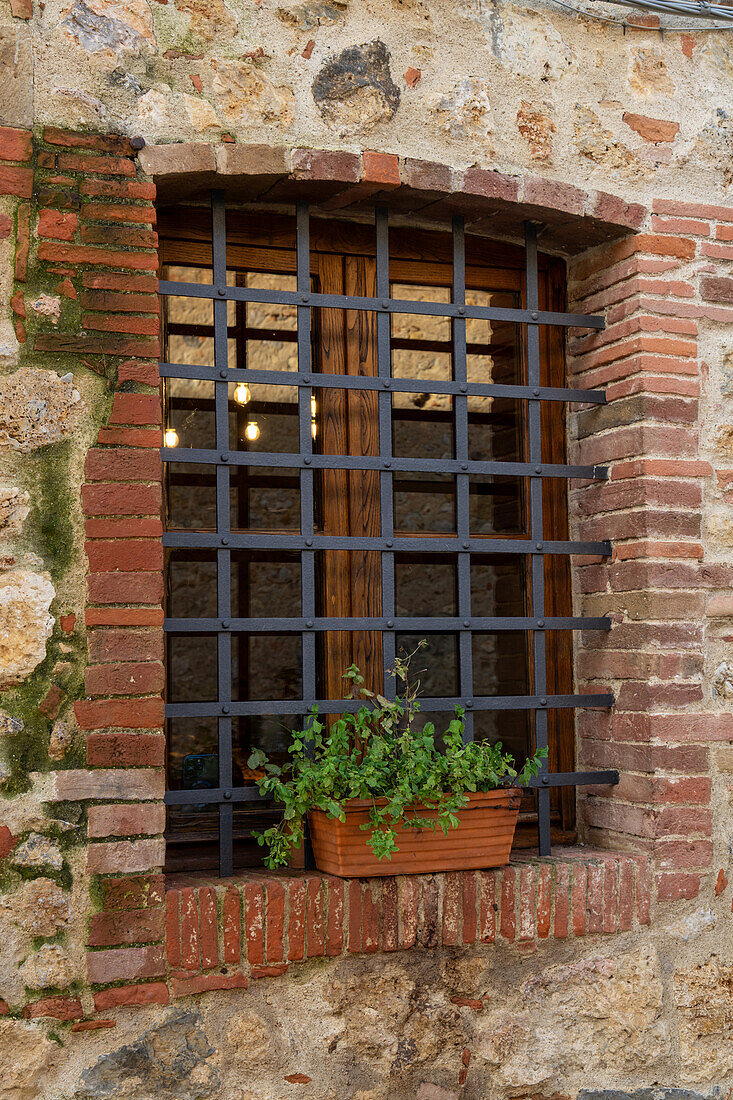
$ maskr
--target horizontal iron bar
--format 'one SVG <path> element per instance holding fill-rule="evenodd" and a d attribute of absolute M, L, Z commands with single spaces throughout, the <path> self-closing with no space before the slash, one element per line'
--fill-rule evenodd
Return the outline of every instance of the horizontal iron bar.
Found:
<path fill-rule="evenodd" d="M 607 468 L 596 466 L 500 461 L 473 461 L 461 462 L 456 459 L 417 459 L 413 458 L 314 454 L 310 456 L 278 452 L 231 450 L 222 453 L 210 449 L 178 448 L 161 448 L 161 457 L 167 462 L 298 469 L 357 470 L 427 473 L 432 474 L 468 473 L 476 475 L 560 477 L 603 480 L 607 479 Z"/>
<path fill-rule="evenodd" d="M 615 770 L 601 770 L 603 771 L 583 772 L 552 773 L 531 778 L 524 786 L 528 788 L 563 787 L 586 785 L 607 784 L 613 785 L 619 783 L 619 773 Z"/>
<path fill-rule="evenodd" d="M 166 792 L 164 798 L 165 803 L 169 805 L 182 805 L 233 802 L 252 802 L 267 801 L 269 797 L 261 795 L 256 787 L 234 787 L 230 788 L 207 788 L 172 790 Z"/>
<path fill-rule="evenodd" d="M 234 787 L 230 788 L 172 790 L 165 793 L 164 800 L 167 805 L 183 805 L 231 802 L 253 802 L 268 801 L 270 797 L 261 795 L 256 787 Z M 563 787 L 585 785 L 617 784 L 619 780 L 619 772 L 614 770 L 607 771 L 556 773 L 531 778 L 524 786 L 528 789 L 546 787 Z"/>
<path fill-rule="evenodd" d="M 299 551 L 314 550 L 382 551 L 392 553 L 451 553 L 468 552 L 474 554 L 573 554 L 608 556 L 611 552 L 610 542 L 549 541 L 540 543 L 525 539 L 472 538 L 467 540 L 457 538 L 411 537 L 397 537 L 388 540 L 368 537 L 315 535 L 305 537 L 299 534 L 245 533 L 229 533 L 223 536 L 212 532 L 165 532 L 162 537 L 163 545 L 169 547 L 195 549 L 216 549 L 220 548 L 253 550 L 258 549 Z"/>
<path fill-rule="evenodd" d="M 524 385 L 429 380 L 396 378 L 384 379 L 374 376 L 339 375 L 326 373 L 308 374 L 274 370 L 256 370 L 245 368 L 230 368 L 220 371 L 213 366 L 180 364 L 161 362 L 158 367 L 162 377 L 219 381 L 223 378 L 233 383 L 242 381 L 252 385 L 310 386 L 314 388 L 373 390 L 389 389 L 402 393 L 460 394 L 515 399 L 532 399 L 600 404 L 606 404 L 605 391 L 552 387 L 532 387 Z M 385 387 L 384 382 L 389 380 L 389 386 Z"/>
<path fill-rule="evenodd" d="M 409 300 L 316 293 L 308 293 L 186 283 L 161 280 L 158 287 L 160 295 L 191 297 L 217 300 L 221 299 L 256 303 L 372 311 L 379 313 L 394 313 L 456 318 L 493 320 L 501 322 L 587 328 L 601 330 L 606 326 L 602 316 L 547 311 Z"/>
<path fill-rule="evenodd" d="M 204 702 L 166 703 L 165 710 L 166 717 L 200 717 L 228 715 L 232 717 L 291 714 L 306 715 L 314 705 L 321 714 L 333 714 L 345 712 L 355 712 L 365 705 L 363 701 L 352 699 L 330 700 L 278 700 L 234 701 L 223 704 L 208 701 Z M 563 709 L 583 707 L 611 707 L 615 698 L 609 693 L 595 694 L 531 696 L 533 695 L 475 697 L 470 700 L 462 700 L 458 697 L 422 698 L 424 712 L 453 712 L 456 706 L 463 706 L 474 711 L 493 711 Z"/>
<path fill-rule="evenodd" d="M 164 620 L 164 629 L 171 633 L 216 633 L 220 631 L 254 633 L 296 633 L 308 630 L 316 632 L 343 630 L 357 631 L 434 632 L 456 632 L 469 629 L 475 632 L 497 632 L 539 630 L 610 630 L 612 619 L 605 617 L 550 617 L 544 618 L 520 617 L 435 617 L 424 616 L 420 617 L 396 617 L 392 619 L 381 617 L 315 617 L 311 619 L 300 617 L 260 618 L 197 618 L 169 617 Z"/>

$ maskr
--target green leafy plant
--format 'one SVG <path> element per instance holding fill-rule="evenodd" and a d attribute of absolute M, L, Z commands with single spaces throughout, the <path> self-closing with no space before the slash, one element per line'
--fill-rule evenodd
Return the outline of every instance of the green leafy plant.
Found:
<path fill-rule="evenodd" d="M 397 850 L 398 828 L 449 828 L 458 826 L 457 812 L 468 804 L 468 794 L 523 784 L 537 773 L 547 750 L 539 750 L 517 773 L 513 757 L 498 744 L 482 741 L 464 742 L 463 708 L 457 706 L 439 745 L 433 723 L 416 726 L 420 680 L 410 680 L 410 661 L 428 644 L 422 640 L 414 652 L 396 660 L 390 673 L 398 683 L 397 699 L 392 701 L 367 689 L 359 669 L 353 664 L 344 675 L 351 685 L 351 698 L 365 700 L 355 712 L 346 712 L 326 729 L 314 706 L 305 729 L 294 733 L 290 748 L 291 760 L 282 767 L 270 762 L 261 750 L 252 751 L 247 764 L 253 768 L 264 768 L 266 775 L 258 781 L 261 793 L 284 805 L 282 822 L 256 835 L 259 844 L 268 848 L 265 864 L 271 869 L 286 865 L 291 852 L 303 842 L 305 818 L 309 810 L 319 809 L 333 819 L 345 820 L 345 804 L 352 799 L 371 799 L 369 822 L 361 827 L 372 832 L 368 842 L 379 859 L 389 858 Z M 417 806 L 437 811 L 437 821 L 418 813 Z"/>

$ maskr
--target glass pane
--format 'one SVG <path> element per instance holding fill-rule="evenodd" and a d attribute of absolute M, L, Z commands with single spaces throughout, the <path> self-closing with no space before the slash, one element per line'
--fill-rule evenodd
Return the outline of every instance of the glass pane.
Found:
<path fill-rule="evenodd" d="M 302 692 L 302 664 L 300 635 L 290 634 L 233 634 L 232 639 L 232 698 L 240 700 L 280 700 L 301 698 Z"/>
<path fill-rule="evenodd" d="M 166 428 L 175 430 L 177 438 L 173 440 L 165 440 L 167 445 L 181 448 L 212 449 L 216 447 L 214 382 L 195 379 L 169 378 L 166 382 L 167 413 Z"/>
<path fill-rule="evenodd" d="M 184 364 L 213 365 L 213 299 L 173 295 L 164 297 L 167 340 L 167 358 L 169 362 Z M 165 276 L 168 281 L 212 285 L 212 269 L 177 265 L 168 267 Z"/>
<path fill-rule="evenodd" d="M 168 786 L 172 789 L 212 788 L 218 786 L 218 748 L 217 717 L 199 717 L 195 718 L 174 718 L 168 720 L 167 768 L 168 772 Z"/>
<path fill-rule="evenodd" d="M 528 633 L 524 631 L 502 631 L 494 633 L 473 633 L 472 638 L 474 693 L 478 696 L 511 695 L 529 695 L 528 646 Z"/>
<path fill-rule="evenodd" d="M 209 551 L 173 550 L 169 552 L 167 582 L 167 616 L 173 618 L 217 618 L 217 563 L 215 553 Z"/>
<path fill-rule="evenodd" d="M 470 531 L 472 535 L 517 534 L 523 532 L 523 479 L 516 477 L 484 477 L 472 474 L 469 478 L 469 495 Z"/>
<path fill-rule="evenodd" d="M 300 531 L 300 475 L 297 469 L 270 468 L 257 466 L 240 466 L 231 468 L 230 497 L 232 530 L 291 531 Z"/>
<path fill-rule="evenodd" d="M 525 598 L 526 578 L 524 561 L 521 557 L 505 555 L 473 555 L 471 561 L 471 607 L 473 616 L 490 617 L 514 617 L 527 615 Z"/>
<path fill-rule="evenodd" d="M 458 660 L 458 640 L 456 635 L 448 634 L 427 634 L 397 633 L 396 638 L 396 651 L 398 656 L 406 656 L 414 651 L 423 637 L 429 643 L 426 648 L 415 654 L 410 666 L 410 674 L 413 681 L 419 680 L 419 697 L 425 699 L 457 696 L 459 689 Z"/>
<path fill-rule="evenodd" d="M 167 466 L 166 475 L 168 510 L 167 523 L 167 530 L 216 530 L 216 467 L 211 464 L 171 463 Z"/>
<path fill-rule="evenodd" d="M 299 450 L 298 387 L 239 383 L 235 384 L 229 383 L 229 428 L 230 446 L 233 450 L 279 452 L 297 454 Z"/>
<path fill-rule="evenodd" d="M 231 557 L 231 587 L 232 617 L 238 618 L 274 616 L 279 617 L 301 616 L 301 572 L 299 554 L 279 554 L 269 551 L 261 552 L 233 551 Z"/>
<path fill-rule="evenodd" d="M 410 555 L 395 555 L 395 581 L 396 615 L 401 616 L 451 616 L 457 614 L 457 572 L 455 559 L 446 555 L 427 560 Z"/>
<path fill-rule="evenodd" d="M 218 697 L 217 666 L 217 637 L 213 634 L 176 634 L 168 633 L 167 638 L 168 670 L 168 697 L 170 702 L 215 702 Z"/>
<path fill-rule="evenodd" d="M 532 753 L 532 719 L 530 711 L 476 711 L 474 715 L 474 740 L 487 740 L 493 743 L 500 742 L 504 748 L 512 754 L 517 768 L 521 767 L 525 760 Z"/>
<path fill-rule="evenodd" d="M 395 532 L 429 534 L 454 532 L 456 528 L 455 481 L 453 475 L 435 475 L 416 473 L 401 473 L 393 479 L 394 511 Z"/>

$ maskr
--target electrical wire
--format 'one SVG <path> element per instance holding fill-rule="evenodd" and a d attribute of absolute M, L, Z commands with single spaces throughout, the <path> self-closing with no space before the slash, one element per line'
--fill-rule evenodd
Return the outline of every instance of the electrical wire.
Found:
<path fill-rule="evenodd" d="M 733 10 L 722 8 L 718 5 L 688 2 L 684 0 L 655 0 L 604 0 L 605 3 L 618 3 L 631 8 L 668 14 L 683 15 L 693 15 L 700 9 L 706 9 L 704 14 L 700 14 L 701 18 L 710 19 L 720 15 L 731 22 L 723 24 L 675 24 L 661 25 L 657 28 L 640 27 L 623 19 L 618 19 L 608 15 L 597 14 L 585 8 L 581 8 L 564 0 L 551 0 L 555 5 L 582 17 L 606 24 L 620 26 L 624 31 L 629 30 L 645 31 L 654 30 L 673 33 L 710 31 L 733 31 Z M 677 3 L 689 10 L 682 12 L 677 9 Z"/>

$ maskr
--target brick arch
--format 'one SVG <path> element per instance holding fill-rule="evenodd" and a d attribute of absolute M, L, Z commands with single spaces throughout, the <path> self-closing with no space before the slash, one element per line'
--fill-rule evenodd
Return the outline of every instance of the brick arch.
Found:
<path fill-rule="evenodd" d="M 647 208 L 602 191 L 585 191 L 568 184 L 527 173 L 514 175 L 474 166 L 462 170 L 443 164 L 372 151 L 354 152 L 222 143 L 148 145 L 138 154 L 141 167 L 156 183 L 159 204 L 179 200 L 216 186 L 234 200 L 287 203 L 304 198 L 333 212 L 347 211 L 384 202 L 395 214 L 417 218 L 428 226 L 449 226 L 452 214 L 463 214 L 468 232 L 524 241 L 523 222 L 529 218 L 543 223 L 542 246 L 572 255 L 639 230 L 648 216 Z"/>

